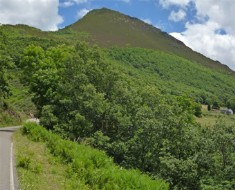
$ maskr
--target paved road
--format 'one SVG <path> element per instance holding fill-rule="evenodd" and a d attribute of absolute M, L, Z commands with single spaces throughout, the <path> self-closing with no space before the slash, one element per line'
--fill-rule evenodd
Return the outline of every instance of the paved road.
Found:
<path fill-rule="evenodd" d="M 15 168 L 14 160 L 13 155 L 13 145 L 11 139 L 12 133 L 20 127 L 8 127 L 6 128 L 0 128 L 0 190 L 17 190 L 17 184 Z"/>

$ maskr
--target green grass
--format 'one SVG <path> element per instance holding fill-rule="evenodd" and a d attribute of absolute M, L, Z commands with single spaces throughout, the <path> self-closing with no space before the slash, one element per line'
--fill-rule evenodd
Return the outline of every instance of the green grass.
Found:
<path fill-rule="evenodd" d="M 74 174 L 71 174 L 71 167 L 68 165 L 62 163 L 58 158 L 53 156 L 50 152 L 45 143 L 41 142 L 34 142 L 28 139 L 27 136 L 22 136 L 21 131 L 17 131 L 14 135 L 14 147 L 16 159 L 18 177 L 20 185 L 20 190 L 64 190 L 76 190 L 74 189 L 84 190 L 89 189 L 87 185 L 82 181 Z"/>
<path fill-rule="evenodd" d="M 196 118 L 197 122 L 201 124 L 202 126 L 206 126 L 211 127 L 209 126 L 214 126 L 218 120 L 223 120 L 226 124 L 231 125 L 235 125 L 235 115 L 226 115 L 221 113 L 217 110 L 208 111 L 206 105 L 203 105 L 202 108 L 202 117 L 200 118 Z"/>
<path fill-rule="evenodd" d="M 8 109 L 9 110 L 0 110 L 0 127 L 15 126 L 17 126 L 21 124 L 22 122 L 22 117 L 14 112 L 12 112 L 12 111 Z"/>
<path fill-rule="evenodd" d="M 92 189 L 97 190 L 101 189 L 108 190 L 135 190 L 152 190 L 163 190 L 168 189 L 168 184 L 161 180 L 157 179 L 153 180 L 149 176 L 142 174 L 136 170 L 127 170 L 120 167 L 113 163 L 113 160 L 107 156 L 104 152 L 95 149 L 88 146 L 66 140 L 62 140 L 58 135 L 53 134 L 42 127 L 32 123 L 24 124 L 22 131 L 27 136 L 22 136 L 19 132 L 15 134 L 16 153 L 19 177 L 22 188 L 29 186 L 35 189 L 63 189 L 63 185 L 66 181 L 73 180 L 73 185 L 67 189 L 83 190 L 81 189 Z M 54 183 L 52 184 L 50 179 L 55 179 Z M 50 187 L 54 184 L 59 186 L 57 187 Z M 68 182 L 69 185 L 72 182 Z"/>

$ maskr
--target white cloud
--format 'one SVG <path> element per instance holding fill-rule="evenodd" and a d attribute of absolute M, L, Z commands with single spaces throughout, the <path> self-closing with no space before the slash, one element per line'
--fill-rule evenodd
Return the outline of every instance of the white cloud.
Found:
<path fill-rule="evenodd" d="M 78 19 L 84 17 L 87 13 L 91 11 L 92 10 L 88 9 L 85 8 L 80 10 L 77 12 L 77 17 Z"/>
<path fill-rule="evenodd" d="M 191 0 L 159 0 L 160 5 L 164 8 L 168 8 L 173 5 L 183 7 L 187 6 L 188 4 Z"/>
<path fill-rule="evenodd" d="M 177 22 L 182 20 L 185 19 L 186 15 L 186 12 L 181 9 L 178 11 L 177 12 L 173 10 L 172 12 L 171 10 L 171 12 L 168 19 L 172 21 Z"/>
<path fill-rule="evenodd" d="M 148 24 L 152 25 L 152 21 L 151 20 L 147 18 L 148 19 L 141 19 L 142 21 Z"/>
<path fill-rule="evenodd" d="M 27 0 L 23 1 L 17 0 L 0 0 L 0 23 L 5 24 L 25 24 L 39 28 L 43 30 L 57 30 L 58 28 L 58 24 L 62 23 L 63 19 L 58 13 L 59 0 Z"/>
<path fill-rule="evenodd" d="M 74 2 L 68 1 L 66 2 L 64 2 L 60 3 L 60 7 L 65 8 L 70 7 L 74 5 Z"/>
<path fill-rule="evenodd" d="M 231 35 L 221 35 L 216 33 L 216 30 L 220 28 L 220 26 L 216 23 L 210 22 L 205 23 L 207 24 L 186 24 L 186 31 L 180 34 L 181 33 L 171 33 L 171 35 L 178 39 L 182 41 L 188 46 L 197 51 L 202 53 L 211 58 L 215 60 L 218 60 L 225 64 L 226 64 L 231 68 L 235 70 L 235 37 Z"/>
<path fill-rule="evenodd" d="M 76 4 L 80 4 L 89 2 L 90 1 L 92 0 L 64 0 L 60 2 L 60 7 L 65 8 L 70 7 Z"/>
<path fill-rule="evenodd" d="M 208 16 L 211 21 L 218 23 L 230 33 L 234 35 L 235 35 L 235 24 L 234 19 L 235 1 L 233 0 L 221 0 L 223 1 L 215 0 L 195 0 L 195 4 L 197 11 L 198 16 Z"/>
<path fill-rule="evenodd" d="M 151 19 L 148 18 L 144 19 L 142 18 L 141 20 L 146 23 L 153 26 L 154 27 L 159 29 L 164 30 L 164 25 L 160 23 L 156 24 L 153 23 Z M 142 1 L 143 1 L 144 0 L 142 0 Z M 145 0 L 145 1 L 146 1 L 147 0 Z"/>
<path fill-rule="evenodd" d="M 227 65 L 232 69 L 235 70 L 235 24 L 234 19 L 235 1 L 229 0 L 225 0 L 221 1 L 217 0 L 191 0 L 194 4 L 197 11 L 196 17 L 205 21 L 201 23 L 186 23 L 185 27 L 185 31 L 181 33 L 171 33 L 171 35 L 178 39 L 182 41 L 188 46 L 197 51 L 215 60 L 217 60 Z M 225 31 L 225 33 L 218 33 L 221 29 Z"/>

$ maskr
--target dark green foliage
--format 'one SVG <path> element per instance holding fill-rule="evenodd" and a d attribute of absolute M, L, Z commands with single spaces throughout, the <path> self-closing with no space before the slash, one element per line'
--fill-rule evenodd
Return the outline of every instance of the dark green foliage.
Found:
<path fill-rule="evenodd" d="M 207 107 L 208 111 L 211 111 L 211 105 L 209 103 Z"/>
<path fill-rule="evenodd" d="M 202 108 L 201 104 L 196 104 L 195 107 L 195 113 L 194 113 L 196 117 L 202 117 Z"/>
<path fill-rule="evenodd" d="M 199 167 L 199 172 L 203 177 L 200 182 L 203 189 L 235 189 L 235 175 L 234 171 L 235 149 L 234 140 L 235 134 L 235 130 L 234 126 L 229 126 L 220 121 L 213 127 L 208 128 L 204 128 L 201 134 L 200 139 L 202 148 L 198 152 L 197 162 Z"/>
<path fill-rule="evenodd" d="M 233 110 L 234 112 L 235 110 L 235 98 L 232 98 L 228 100 L 227 103 L 227 107 Z"/>
<path fill-rule="evenodd" d="M 4 50 L 6 49 L 5 45 L 0 39 L 0 100 L 1 102 L 2 98 L 6 98 L 9 94 L 9 90 L 8 77 L 7 69 L 9 68 L 12 63 L 11 57 L 8 56 Z"/>
<path fill-rule="evenodd" d="M 88 186 L 92 189 L 105 189 L 110 190 L 117 189 L 125 189 L 154 190 L 158 189 L 160 190 L 164 190 L 168 189 L 168 185 L 163 181 L 157 179 L 153 180 L 149 176 L 142 174 L 136 170 L 127 170 L 117 166 L 113 163 L 112 159 L 107 156 L 104 152 L 96 150 L 88 146 L 83 145 L 79 145 L 74 142 L 63 140 L 57 135 L 51 133 L 46 130 L 42 127 L 35 124 L 29 123 L 30 124 L 25 124 L 22 130 L 24 134 L 30 136 L 28 137 L 35 141 L 45 142 L 47 146 L 50 150 L 53 155 L 61 159 L 61 161 L 65 163 L 70 165 L 72 170 L 71 175 L 77 175 L 80 180 L 84 180 Z M 21 163 L 25 163 L 20 165 L 22 167 L 26 167 L 25 164 L 28 165 L 27 159 L 23 159 Z"/>
<path fill-rule="evenodd" d="M 218 109 L 219 110 L 220 109 L 220 105 L 218 101 L 214 101 L 212 105 L 212 109 Z"/>
<path fill-rule="evenodd" d="M 50 48 L 46 50 L 35 51 L 41 48 L 32 46 L 30 51 L 25 51 L 21 64 L 23 71 L 27 66 L 27 58 L 33 55 L 30 59 L 38 61 L 37 67 L 31 71 L 30 76 L 27 80 L 31 90 L 34 94 L 33 100 L 39 110 L 42 124 L 49 129 L 52 129 L 61 136 L 105 150 L 118 163 L 127 168 L 137 168 L 154 176 L 161 176 L 169 182 L 172 189 L 199 189 L 207 185 L 209 179 L 211 186 L 219 184 L 216 175 L 212 175 L 215 168 L 220 176 L 224 171 L 216 165 L 212 169 L 205 160 L 211 160 L 214 164 L 218 158 L 215 149 L 208 149 L 209 152 L 203 151 L 205 147 L 215 146 L 216 140 L 209 135 L 210 131 L 204 131 L 195 121 L 194 115 L 201 118 L 201 104 L 194 102 L 192 97 L 186 95 L 176 96 L 169 92 L 162 95 L 163 89 L 157 88 L 162 84 L 146 83 L 144 78 L 139 79 L 141 75 L 136 78 L 130 72 L 114 62 L 110 61 L 98 47 L 89 47 L 83 43 L 79 43 L 75 46 Z M 209 94 L 202 93 L 198 102 L 210 101 Z M 223 181 L 228 181 L 228 185 L 232 185 L 231 179 L 224 176 Z M 207 155 L 216 155 L 210 159 Z M 36 137 L 40 140 L 43 137 Z M 32 55 L 32 51 L 37 52 Z M 226 134 L 226 130 L 221 132 Z M 227 162 L 230 167 L 231 162 Z"/>

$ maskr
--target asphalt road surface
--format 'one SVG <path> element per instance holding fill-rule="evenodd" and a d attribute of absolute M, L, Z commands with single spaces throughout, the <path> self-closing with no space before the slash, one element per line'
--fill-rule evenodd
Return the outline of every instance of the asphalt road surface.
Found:
<path fill-rule="evenodd" d="M 11 138 L 12 135 L 14 131 L 18 129 L 20 127 L 9 127 L 5 128 L 0 128 L 0 190 L 17 190 L 18 188 L 16 175 L 15 164 L 13 154 L 13 144 Z"/>

